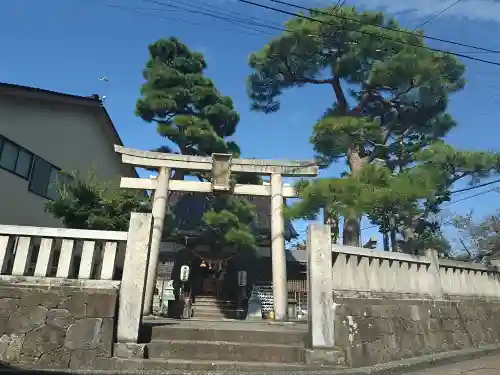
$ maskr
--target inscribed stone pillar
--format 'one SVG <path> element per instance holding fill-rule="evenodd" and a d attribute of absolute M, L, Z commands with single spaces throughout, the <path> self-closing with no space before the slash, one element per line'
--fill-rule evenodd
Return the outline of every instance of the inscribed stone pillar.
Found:
<path fill-rule="evenodd" d="M 319 348 L 333 348 L 334 344 L 334 330 L 335 316 L 333 296 L 332 261 L 332 253 L 331 234 L 330 227 L 317 223 L 313 223 L 308 227 L 307 246 L 308 259 L 307 264 L 308 298 L 308 321 L 310 346 L 312 349 Z"/>
<path fill-rule="evenodd" d="M 135 343 L 138 341 L 139 330 L 142 319 L 142 315 L 148 262 L 148 249 L 150 245 L 152 222 L 152 214 L 136 213 L 132 213 L 129 228 L 123 270 L 123 274 L 119 294 L 119 300 L 117 330 L 117 341 Z"/>
<path fill-rule="evenodd" d="M 170 179 L 170 169 L 162 166 L 157 181 L 157 186 L 154 194 L 154 198 L 152 207 L 153 223 L 149 261 L 148 267 L 143 314 L 148 315 L 151 313 L 154 288 L 155 290 L 160 247 L 164 225 L 164 219 L 166 211 L 167 203 L 169 179 Z"/>
<path fill-rule="evenodd" d="M 271 242 L 272 268 L 274 311 L 276 320 L 287 320 L 288 300 L 287 285 L 286 262 L 284 230 L 283 205 L 283 180 L 281 174 L 273 174 L 271 177 Z"/>

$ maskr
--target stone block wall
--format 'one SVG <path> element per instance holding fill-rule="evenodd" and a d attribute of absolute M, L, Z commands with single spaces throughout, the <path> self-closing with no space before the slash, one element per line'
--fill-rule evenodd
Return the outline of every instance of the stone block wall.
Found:
<path fill-rule="evenodd" d="M 488 344 L 498 344 L 500 340 L 500 303 L 474 301 L 446 302 L 403 300 L 337 299 L 335 311 L 335 344 L 345 351 L 348 364 L 353 367 L 372 365 L 407 358 L 448 351 L 472 348 Z"/>
<path fill-rule="evenodd" d="M 112 287 L 106 288 L 85 288 L 82 280 L 80 286 L 48 286 L 18 283 L 0 283 L 0 361 L 17 368 L 63 369 L 87 369 L 99 367 L 98 361 L 104 361 L 112 356 L 117 297 L 118 289 Z"/>

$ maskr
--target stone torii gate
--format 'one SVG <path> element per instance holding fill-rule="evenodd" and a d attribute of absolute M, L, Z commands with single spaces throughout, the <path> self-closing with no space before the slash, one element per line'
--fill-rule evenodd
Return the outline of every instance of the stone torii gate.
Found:
<path fill-rule="evenodd" d="M 280 161 L 253 159 L 233 159 L 231 154 L 214 154 L 210 157 L 205 157 L 173 154 L 138 150 L 115 145 L 115 151 L 122 155 L 122 162 L 138 167 L 158 167 L 160 176 L 155 180 L 144 178 L 121 178 L 121 187 L 135 189 L 154 190 L 154 197 L 152 211 L 154 223 L 153 228 L 145 294 L 144 315 L 149 315 L 151 311 L 152 300 L 159 258 L 159 252 L 169 191 L 204 192 L 225 192 L 237 195 L 269 196 L 271 207 L 271 235 L 272 277 L 275 320 L 287 320 L 287 304 L 288 300 L 283 209 L 284 198 L 297 197 L 292 187 L 283 185 L 283 177 L 318 176 L 318 167 L 314 162 L 304 161 Z M 270 176 L 270 185 L 231 184 L 230 179 L 231 173 L 250 173 Z M 171 169 L 195 171 L 210 171 L 212 175 L 211 181 L 170 180 Z"/>

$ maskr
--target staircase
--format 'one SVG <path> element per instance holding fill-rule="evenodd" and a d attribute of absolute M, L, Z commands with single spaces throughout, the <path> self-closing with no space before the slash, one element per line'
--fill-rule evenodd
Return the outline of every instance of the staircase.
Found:
<path fill-rule="evenodd" d="M 170 320 L 163 323 L 146 323 L 141 336 L 146 348 L 144 352 L 119 358 L 112 358 L 113 364 L 109 364 L 114 368 L 122 368 L 148 370 L 181 370 L 185 373 L 199 374 L 209 371 L 218 371 L 264 373 L 280 371 L 288 373 L 298 371 L 341 368 L 345 356 L 339 350 L 338 355 L 339 366 L 325 368 L 314 365 L 306 365 L 304 361 L 306 348 L 306 326 L 274 326 L 262 321 L 257 323 L 240 321 L 225 322 L 219 321 L 174 321 Z"/>
<path fill-rule="evenodd" d="M 209 320 L 236 319 L 236 305 L 234 301 L 224 300 L 219 299 L 214 296 L 197 296 L 192 306 L 194 319 Z"/>

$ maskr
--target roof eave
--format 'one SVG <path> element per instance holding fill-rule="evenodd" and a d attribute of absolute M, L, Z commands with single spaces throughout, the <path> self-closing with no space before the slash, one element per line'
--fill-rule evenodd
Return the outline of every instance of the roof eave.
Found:
<path fill-rule="evenodd" d="M 67 105 L 85 106 L 91 108 L 99 117 L 105 127 L 105 129 L 112 139 L 111 138 L 112 144 L 124 145 L 100 97 L 96 94 L 89 96 L 81 96 L 57 92 L 49 90 L 32 87 L 0 82 L 0 95 L 6 95 L 12 97 L 21 96 L 25 98 L 39 99 L 43 99 Z M 126 168 L 128 169 L 132 176 L 139 177 L 136 169 L 132 166 L 127 165 Z"/>

